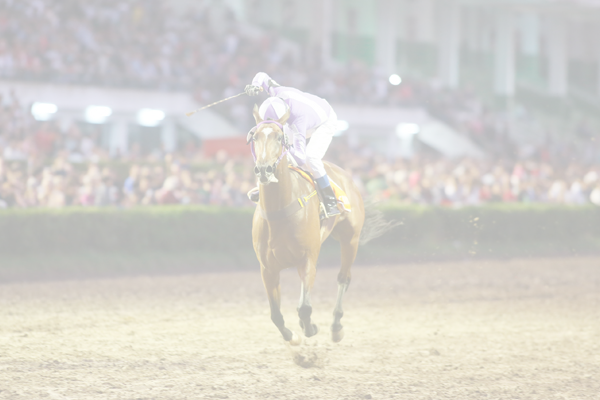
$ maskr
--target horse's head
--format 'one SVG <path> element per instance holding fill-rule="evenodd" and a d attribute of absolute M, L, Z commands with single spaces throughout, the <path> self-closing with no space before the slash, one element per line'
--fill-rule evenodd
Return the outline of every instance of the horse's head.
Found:
<path fill-rule="evenodd" d="M 283 130 L 283 126 L 287 121 L 290 115 L 289 109 L 279 120 L 264 120 L 260 117 L 258 107 L 255 105 L 253 113 L 257 126 L 253 133 L 249 135 L 248 142 L 252 142 L 255 159 L 255 166 L 254 171 L 261 184 L 277 183 L 278 180 L 275 174 L 279 163 L 284 158 L 288 151 L 287 144 L 287 139 Z"/>

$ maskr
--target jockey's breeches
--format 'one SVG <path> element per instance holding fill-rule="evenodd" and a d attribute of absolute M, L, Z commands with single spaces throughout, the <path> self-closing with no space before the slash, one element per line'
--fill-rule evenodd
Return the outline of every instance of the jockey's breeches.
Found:
<path fill-rule="evenodd" d="M 316 128 L 315 132 L 311 135 L 310 140 L 306 148 L 306 165 L 316 180 L 326 175 L 326 172 L 322 160 L 331 142 L 334 135 L 337 131 L 337 116 L 333 110 L 330 110 L 330 114 L 328 120 Z"/>

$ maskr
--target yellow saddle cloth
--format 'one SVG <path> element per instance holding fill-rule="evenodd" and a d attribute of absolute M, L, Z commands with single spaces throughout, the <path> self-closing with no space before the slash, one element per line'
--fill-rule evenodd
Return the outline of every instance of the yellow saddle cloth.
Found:
<path fill-rule="evenodd" d="M 330 182 L 337 200 L 342 207 L 344 211 L 351 212 L 351 204 L 344 190 L 330 178 Z M 304 170 L 289 164 L 290 169 L 295 171 L 301 175 L 305 179 L 312 184 L 316 190 L 316 185 L 311 174 Z"/>

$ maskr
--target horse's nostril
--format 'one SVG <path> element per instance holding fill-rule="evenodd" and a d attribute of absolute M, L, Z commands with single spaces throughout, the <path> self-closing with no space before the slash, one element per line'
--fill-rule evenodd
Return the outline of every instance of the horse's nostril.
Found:
<path fill-rule="evenodd" d="M 255 166 L 254 171 L 256 175 L 259 175 L 260 173 L 260 168 L 259 170 L 258 166 Z"/>
<path fill-rule="evenodd" d="M 273 173 L 273 169 L 272 166 L 269 165 L 268 167 L 267 165 L 266 172 L 269 174 Z"/>

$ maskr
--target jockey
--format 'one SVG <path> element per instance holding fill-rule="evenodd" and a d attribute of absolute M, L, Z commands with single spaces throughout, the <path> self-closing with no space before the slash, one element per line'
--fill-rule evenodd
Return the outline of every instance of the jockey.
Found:
<path fill-rule="evenodd" d="M 294 88 L 280 86 L 265 73 L 260 71 L 254 78 L 251 85 L 246 85 L 245 92 L 250 96 L 254 96 L 265 90 L 271 97 L 264 101 L 259 109 L 260 118 L 277 120 L 281 118 L 289 108 L 290 116 L 284 127 L 284 133 L 292 138 L 293 145 L 290 149 L 290 153 L 299 166 L 306 168 L 311 172 L 317 184 L 320 197 L 325 209 L 326 217 L 334 216 L 340 214 L 335 196 L 322 161 L 327 150 L 337 129 L 337 115 L 327 101 L 316 96 L 302 92 Z M 258 201 L 257 190 L 251 200 Z M 306 144 L 308 137 L 310 142 Z"/>

